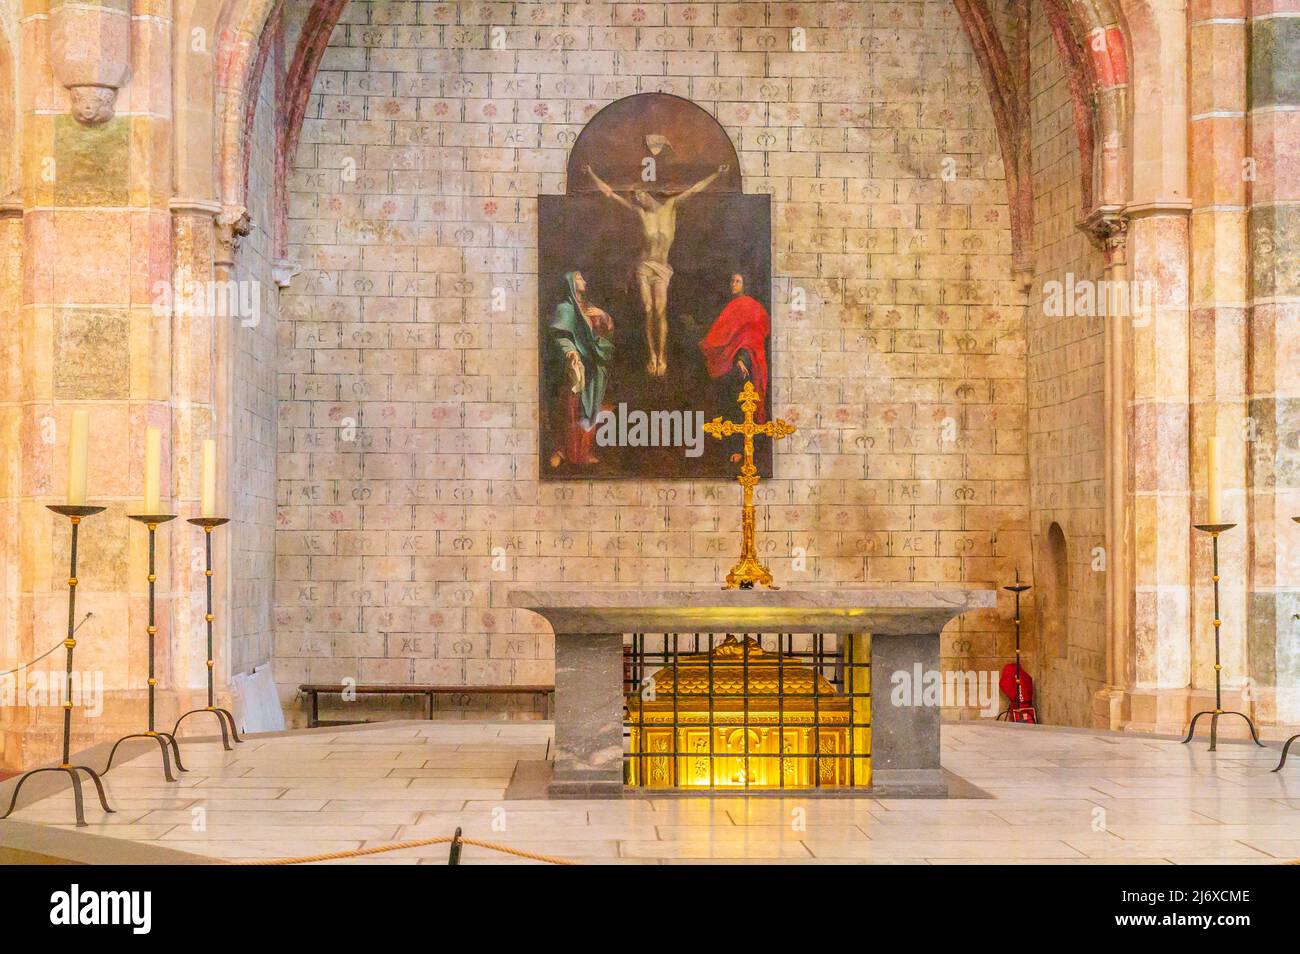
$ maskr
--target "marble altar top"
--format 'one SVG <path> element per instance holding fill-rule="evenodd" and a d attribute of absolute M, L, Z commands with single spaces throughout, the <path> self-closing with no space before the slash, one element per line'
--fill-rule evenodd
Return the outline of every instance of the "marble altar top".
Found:
<path fill-rule="evenodd" d="M 872 587 L 850 586 L 739 590 L 672 585 L 658 587 L 579 584 L 538 586 L 516 583 L 507 593 L 508 606 L 530 610 L 544 617 L 558 633 L 697 632 L 783 632 L 870 633 L 874 635 L 906 635 L 938 632 L 952 619 L 966 611 L 994 608 L 997 592 L 991 587 L 885 585 Z"/>

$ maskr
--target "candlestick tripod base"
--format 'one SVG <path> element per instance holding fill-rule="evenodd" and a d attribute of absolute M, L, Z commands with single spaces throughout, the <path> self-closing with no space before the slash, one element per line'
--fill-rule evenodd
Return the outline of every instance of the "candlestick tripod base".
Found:
<path fill-rule="evenodd" d="M 1296 734 L 1287 739 L 1283 746 L 1280 759 L 1278 764 L 1271 772 L 1278 772 L 1285 766 L 1290 748 L 1300 738 L 1300 734 Z"/>
<path fill-rule="evenodd" d="M 24 773 L 16 782 L 8 808 L 0 819 L 8 818 L 15 810 L 21 789 L 32 776 L 47 772 L 66 772 L 71 781 L 77 827 L 86 827 L 82 782 L 78 773 L 85 772 L 95 786 L 101 806 L 106 813 L 114 813 L 107 801 L 106 794 L 99 774 L 88 766 L 71 764 L 71 731 L 73 654 L 76 645 L 74 620 L 77 579 L 78 534 L 81 520 L 103 512 L 105 508 L 100 506 L 77 504 L 73 505 L 47 505 L 48 510 L 70 519 L 71 529 L 68 588 L 68 617 L 67 634 L 64 644 L 66 651 L 63 715 L 62 760 L 59 765 L 43 767 Z"/>
<path fill-rule="evenodd" d="M 116 753 L 119 747 L 125 742 L 132 739 L 152 739 L 160 745 L 162 757 L 163 770 L 166 781 L 175 782 L 179 780 L 172 774 L 171 761 L 174 758 L 177 769 L 182 772 L 189 771 L 183 765 L 176 740 L 173 734 L 165 732 L 153 731 L 145 731 L 124 736 L 115 742 L 105 766 L 105 772 L 110 770 Z"/>
<path fill-rule="evenodd" d="M 77 827 L 87 827 L 84 812 L 84 800 L 81 780 L 78 773 L 83 772 L 87 774 L 95 786 L 102 809 L 107 813 L 114 813 L 107 801 L 105 791 L 99 774 L 87 765 L 61 765 L 35 769 L 24 774 L 15 787 L 9 806 L 4 815 L 0 815 L 0 820 L 8 818 L 15 809 L 21 788 L 31 777 L 44 772 L 66 772 L 71 780 L 74 799 L 74 807 Z"/>
<path fill-rule="evenodd" d="M 182 721 L 189 716 L 205 713 L 211 713 L 217 717 L 222 739 L 223 748 L 227 751 L 233 750 L 231 739 L 238 744 L 243 742 L 237 731 L 233 714 L 228 710 L 221 707 L 212 706 L 188 711 L 179 717 L 173 729 L 173 735 L 177 732 Z"/>
<path fill-rule="evenodd" d="M 1209 751 L 1216 751 L 1217 743 L 1217 726 L 1219 717 L 1233 715 L 1241 718 L 1246 722 L 1256 746 L 1264 747 L 1251 719 L 1242 712 L 1227 710 L 1205 710 L 1195 714 L 1192 719 L 1187 737 L 1183 740 L 1183 744 L 1189 743 L 1193 738 L 1197 722 L 1201 717 L 1207 715 L 1211 716 L 1210 742 Z"/>
<path fill-rule="evenodd" d="M 177 735 L 181 722 L 187 717 L 209 712 L 217 717 L 224 750 L 232 751 L 231 738 L 236 743 L 242 743 L 232 713 L 227 709 L 216 706 L 213 679 L 214 660 L 213 655 L 213 580 L 211 535 L 214 530 L 229 522 L 229 518 L 219 517 L 189 518 L 189 523 L 204 530 L 205 536 L 206 621 L 207 637 L 207 705 L 184 713 L 177 720 L 173 729 L 173 735 Z"/>
<path fill-rule="evenodd" d="M 148 654 L 148 723 L 145 731 L 124 736 L 115 742 L 106 763 L 105 772 L 110 769 L 119 746 L 131 739 L 152 739 L 160 745 L 164 777 L 169 783 L 178 781 L 172 772 L 171 761 L 174 757 L 177 770 L 182 772 L 187 771 L 182 762 L 174 734 L 156 731 L 155 724 L 155 649 L 154 642 L 156 633 L 155 600 L 156 567 L 155 562 L 155 537 L 158 526 L 176 519 L 176 514 L 130 514 L 129 519 L 146 525 L 149 536 L 149 557 L 148 578 L 149 590 L 148 633 L 149 637 Z"/>
<path fill-rule="evenodd" d="M 1210 534 L 1212 545 L 1212 573 L 1214 618 L 1213 623 L 1215 686 L 1215 709 L 1198 712 L 1192 718 L 1187 736 L 1182 743 L 1188 745 L 1194 736 L 1196 724 L 1203 715 L 1211 715 L 1211 725 L 1209 739 L 1209 751 L 1214 752 L 1217 748 L 1217 727 L 1220 717 L 1227 715 L 1236 715 L 1245 721 L 1256 745 L 1263 747 L 1253 722 L 1246 714 L 1238 711 L 1226 711 L 1222 709 L 1222 690 L 1221 677 L 1222 669 L 1220 635 L 1221 626 L 1219 585 L 1220 577 L 1218 537 L 1223 533 L 1234 528 L 1236 523 L 1208 523 L 1193 526 L 1196 530 Z"/>

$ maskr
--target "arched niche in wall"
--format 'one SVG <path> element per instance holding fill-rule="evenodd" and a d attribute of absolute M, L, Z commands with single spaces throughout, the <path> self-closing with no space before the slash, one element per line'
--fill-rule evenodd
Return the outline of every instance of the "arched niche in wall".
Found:
<path fill-rule="evenodd" d="M 1069 645 L 1069 606 L 1068 552 L 1065 535 L 1059 523 L 1053 521 L 1043 539 L 1039 563 L 1037 568 L 1039 623 L 1042 636 L 1041 643 L 1045 660 L 1067 658 Z"/>

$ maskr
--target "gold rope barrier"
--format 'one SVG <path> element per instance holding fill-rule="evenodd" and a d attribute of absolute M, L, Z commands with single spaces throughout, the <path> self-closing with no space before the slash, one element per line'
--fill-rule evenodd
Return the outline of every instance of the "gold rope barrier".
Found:
<path fill-rule="evenodd" d="M 472 838 L 444 836 L 435 838 L 392 843 L 385 845 L 314 855 L 262 860 L 230 861 L 225 863 L 252 866 L 278 866 L 310 863 L 360 857 L 387 852 L 453 842 L 480 847 L 531 860 L 562 866 L 579 866 L 581 862 L 520 850 L 504 845 Z"/>

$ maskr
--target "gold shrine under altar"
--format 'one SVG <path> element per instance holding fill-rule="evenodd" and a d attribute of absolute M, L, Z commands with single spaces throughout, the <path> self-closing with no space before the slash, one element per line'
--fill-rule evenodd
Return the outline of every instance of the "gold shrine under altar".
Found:
<path fill-rule="evenodd" d="M 626 784 L 654 788 L 759 788 L 868 787 L 870 783 L 870 710 L 867 636 L 850 636 L 844 682 L 850 695 L 838 692 L 832 683 L 797 657 L 768 651 L 750 636 L 741 641 L 730 635 L 711 651 L 681 655 L 646 681 L 650 690 L 627 695 L 630 748 Z M 854 649 L 861 662 L 853 664 Z"/>

